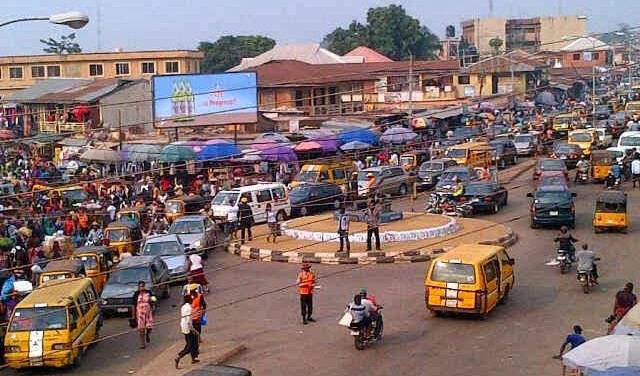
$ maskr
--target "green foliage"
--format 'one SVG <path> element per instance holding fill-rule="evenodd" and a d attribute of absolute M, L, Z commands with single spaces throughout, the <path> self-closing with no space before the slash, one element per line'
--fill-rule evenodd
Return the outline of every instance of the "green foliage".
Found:
<path fill-rule="evenodd" d="M 501 53 L 501 49 L 503 45 L 503 40 L 497 37 L 492 39 L 489 42 L 490 47 L 492 48 L 492 52 L 494 56 L 497 55 L 499 55 Z"/>
<path fill-rule="evenodd" d="M 40 42 L 47 46 L 43 48 L 44 52 L 53 54 L 62 55 L 66 53 L 71 54 L 77 53 L 81 53 L 82 49 L 78 43 L 74 41 L 76 36 L 74 32 L 66 36 L 61 36 L 60 41 L 50 37 L 46 40 L 40 38 Z"/>
<path fill-rule="evenodd" d="M 408 59 L 411 55 L 419 59 L 433 59 L 440 48 L 439 39 L 425 26 L 421 25 L 420 21 L 408 15 L 403 7 L 398 5 L 391 5 L 386 7 L 370 8 L 367 13 L 367 23 L 363 25 L 353 20 L 347 29 L 338 28 L 326 35 L 323 41 L 323 45 L 333 52 L 341 55 L 360 45 L 369 47 L 395 60 L 401 60 Z"/>
<path fill-rule="evenodd" d="M 223 72 L 239 64 L 243 58 L 247 58 L 254 57 L 271 49 L 275 46 L 275 41 L 268 37 L 258 35 L 250 36 L 236 36 L 230 35 L 220 37 L 216 42 L 199 42 L 198 50 L 204 53 L 204 59 L 201 65 L 201 73 Z"/>

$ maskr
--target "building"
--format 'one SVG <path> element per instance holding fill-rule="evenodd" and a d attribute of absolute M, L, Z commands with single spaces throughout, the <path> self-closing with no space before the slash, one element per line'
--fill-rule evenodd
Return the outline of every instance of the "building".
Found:
<path fill-rule="evenodd" d="M 571 67 L 575 68 L 584 67 L 599 67 L 608 66 L 613 63 L 613 49 L 605 43 L 593 37 L 582 37 L 572 41 L 572 42 L 560 50 L 559 54 L 562 67 Z"/>
<path fill-rule="evenodd" d="M 368 47 L 363 46 L 359 46 L 343 55 L 345 57 L 355 57 L 362 58 L 362 63 L 371 63 L 392 62 L 393 60 L 382 54 Z"/>
<path fill-rule="evenodd" d="M 173 74 L 200 73 L 200 64 L 204 56 L 202 52 L 187 50 L 165 50 L 163 51 L 141 51 L 88 53 L 56 55 L 6 56 L 0 58 L 0 98 L 17 90 L 27 88 L 44 79 L 53 78 L 66 78 L 107 79 L 115 78 L 130 79 L 148 78 L 155 74 Z"/>
<path fill-rule="evenodd" d="M 320 44 L 314 43 L 312 44 L 301 44 L 275 45 L 272 49 L 252 58 L 243 58 L 240 64 L 228 70 L 230 72 L 244 71 L 274 61 L 293 60 L 315 65 L 320 64 L 362 63 L 364 60 L 362 56 L 340 56 L 328 50 L 321 47 Z"/>
<path fill-rule="evenodd" d="M 506 50 L 511 51 L 519 49 L 532 53 L 540 51 L 559 51 L 565 46 L 571 42 L 565 39 L 578 35 L 585 35 L 587 32 L 587 18 L 583 16 L 560 16 L 556 17 L 539 17 L 523 19 L 508 19 L 505 24 L 506 44 Z"/>
<path fill-rule="evenodd" d="M 466 20 L 461 23 L 462 33 L 462 39 L 476 48 L 480 58 L 488 56 L 492 54 L 493 50 L 489 43 L 493 38 L 498 38 L 504 41 L 505 39 L 505 19 L 501 18 L 475 18 L 477 19 Z"/>

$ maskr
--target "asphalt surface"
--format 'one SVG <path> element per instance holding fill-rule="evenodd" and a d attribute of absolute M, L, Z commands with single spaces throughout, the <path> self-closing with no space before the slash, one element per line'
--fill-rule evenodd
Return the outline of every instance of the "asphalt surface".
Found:
<path fill-rule="evenodd" d="M 506 305 L 500 306 L 485 319 L 453 317 L 434 318 L 424 308 L 423 283 L 427 263 L 347 266 L 314 265 L 321 287 L 316 292 L 314 306 L 316 323 L 303 326 L 299 314 L 299 301 L 294 284 L 299 266 L 294 264 L 262 263 L 244 260 L 222 252 L 210 258 L 207 268 L 212 287 L 207 303 L 212 310 L 209 314 L 209 325 L 204 329 L 205 341 L 231 341 L 245 344 L 249 349 L 231 361 L 232 365 L 248 368 L 258 375 L 339 375 L 356 374 L 379 375 L 542 375 L 561 374 L 561 362 L 551 359 L 574 324 L 580 324 L 590 339 L 606 332 L 604 320 L 611 312 L 614 293 L 628 281 L 636 282 L 639 253 L 632 242 L 640 240 L 633 225 L 639 219 L 640 211 L 634 204 L 640 197 L 640 189 L 631 190 L 629 183 L 623 185 L 629 192 L 630 229 L 627 234 L 609 233 L 594 235 L 591 222 L 596 194 L 602 189 L 601 185 L 571 186 L 576 193 L 577 225 L 574 236 L 600 254 L 600 286 L 586 296 L 575 278 L 575 270 L 562 276 L 557 267 L 544 265 L 556 255 L 553 239 L 558 229 L 530 230 L 527 191 L 532 185 L 529 171 L 509 184 L 509 204 L 499 214 L 480 217 L 510 225 L 519 234 L 519 240 L 509 251 L 516 260 L 516 285 Z M 117 334 L 129 331 L 126 318 L 109 318 L 101 334 L 113 337 L 97 344 L 87 352 L 80 368 L 67 370 L 38 370 L 17 373 L 9 370 L 0 371 L 8 375 L 126 375 L 151 361 L 171 344 L 181 340 L 178 325 L 178 287 L 174 287 L 170 300 L 161 302 L 155 322 L 172 321 L 157 325 L 152 334 L 152 344 L 144 350 L 138 349 L 137 334 Z M 357 351 L 346 329 L 336 325 L 344 308 L 360 287 L 366 287 L 384 306 L 385 334 L 383 341 L 363 351 Z M 393 204 L 397 209 L 410 210 L 410 199 Z M 422 197 L 414 206 L 424 208 Z M 159 370 L 159 375 L 170 374 L 170 370 Z"/>

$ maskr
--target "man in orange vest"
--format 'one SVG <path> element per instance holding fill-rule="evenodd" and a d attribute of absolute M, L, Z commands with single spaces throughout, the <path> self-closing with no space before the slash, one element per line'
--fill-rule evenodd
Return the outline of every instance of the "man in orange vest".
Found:
<path fill-rule="evenodd" d="M 192 301 L 192 317 L 193 327 L 197 334 L 197 339 L 196 343 L 198 348 L 199 343 L 203 341 L 201 340 L 202 322 L 203 316 L 206 309 L 206 303 L 204 300 L 203 294 L 199 293 L 197 289 L 190 290 L 190 294 Z"/>
<path fill-rule="evenodd" d="M 305 326 L 308 322 L 312 322 L 316 321 L 312 318 L 313 304 L 313 291 L 315 284 L 316 276 L 314 272 L 310 271 L 311 265 L 308 263 L 304 263 L 297 277 L 297 282 L 299 289 L 301 308 L 302 319 Z"/>

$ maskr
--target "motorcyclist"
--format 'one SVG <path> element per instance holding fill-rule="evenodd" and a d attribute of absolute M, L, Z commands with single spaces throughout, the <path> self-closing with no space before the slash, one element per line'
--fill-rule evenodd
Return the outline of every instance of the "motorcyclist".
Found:
<path fill-rule="evenodd" d="M 592 282 L 597 285 L 598 283 L 598 277 L 597 266 L 595 262 L 597 259 L 595 252 L 588 250 L 588 244 L 582 244 L 582 250 L 577 253 L 576 256 L 578 263 L 577 269 L 578 273 L 583 272 L 590 272 L 591 274 Z"/>
<path fill-rule="evenodd" d="M 554 240 L 554 242 L 558 242 L 558 249 L 565 250 L 568 252 L 570 260 L 574 263 L 576 261 L 575 256 L 575 246 L 572 244 L 578 241 L 578 239 L 575 239 L 569 232 L 567 226 L 562 226 L 560 230 L 561 233 Z"/>
<path fill-rule="evenodd" d="M 611 172 L 612 172 L 615 178 L 615 179 L 619 181 L 621 179 L 622 171 L 622 162 L 617 162 L 619 163 L 614 163 L 611 168 Z"/>
<path fill-rule="evenodd" d="M 87 244 L 91 244 L 95 246 L 98 246 L 102 244 L 103 234 L 103 232 L 98 223 L 94 221 L 92 224 L 91 230 L 89 232 L 87 236 Z"/>
<path fill-rule="evenodd" d="M 462 182 L 458 177 L 455 181 L 456 183 L 455 187 L 452 193 L 452 197 L 456 200 L 464 194 L 464 186 Z"/>
<path fill-rule="evenodd" d="M 350 313 L 352 317 L 352 324 L 357 324 L 360 330 L 369 330 L 371 321 L 370 313 L 368 307 L 362 303 L 362 298 L 360 294 L 358 294 L 353 297 L 353 302 L 349 303 L 346 311 Z"/>
<path fill-rule="evenodd" d="M 615 177 L 613 172 L 610 170 L 605 180 L 605 187 L 607 188 L 611 188 L 615 187 L 617 178 Z"/>
<path fill-rule="evenodd" d="M 375 330 L 373 334 L 374 338 L 377 338 L 383 326 L 383 321 L 382 316 L 379 310 L 380 306 L 377 302 L 375 297 L 367 294 L 367 290 L 364 288 L 360 288 L 360 294 L 362 303 L 369 309 L 371 320 L 376 322 Z"/>
<path fill-rule="evenodd" d="M 584 155 L 583 155 L 576 165 L 577 171 L 574 180 L 575 184 L 578 180 L 579 176 L 583 173 L 587 173 L 588 174 L 590 166 L 589 162 Z"/>

